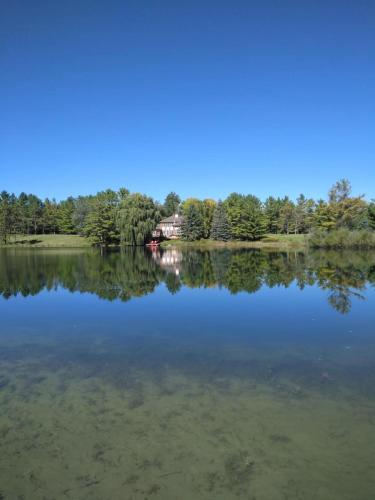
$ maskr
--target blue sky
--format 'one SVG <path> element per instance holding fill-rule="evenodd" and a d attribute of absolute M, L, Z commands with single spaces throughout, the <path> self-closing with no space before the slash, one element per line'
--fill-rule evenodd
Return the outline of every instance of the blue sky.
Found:
<path fill-rule="evenodd" d="M 375 198 L 375 3 L 371 0 L 248 0 L 204 1 L 147 0 L 121 1 L 72 0 L 56 1 L 0 0 L 1 9 L 0 24 L 0 188 L 16 192 L 25 191 L 60 199 L 68 195 L 89 194 L 108 187 L 116 189 L 122 186 L 152 195 L 161 201 L 171 189 L 183 196 L 223 198 L 232 191 L 255 194 L 264 199 L 268 194 L 297 196 L 301 192 L 314 197 L 324 197 L 334 181 L 345 176 L 352 181 L 354 191 Z"/>

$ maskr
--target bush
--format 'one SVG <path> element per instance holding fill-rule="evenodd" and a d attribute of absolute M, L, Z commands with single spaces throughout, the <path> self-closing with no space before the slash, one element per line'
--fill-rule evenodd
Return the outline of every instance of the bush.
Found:
<path fill-rule="evenodd" d="M 355 231 L 351 231 L 347 229 L 340 229 L 332 231 L 317 231 L 312 234 L 309 239 L 309 245 L 314 248 L 344 249 L 348 248 L 357 249 L 364 249 L 375 248 L 375 231 L 361 230 Z"/>

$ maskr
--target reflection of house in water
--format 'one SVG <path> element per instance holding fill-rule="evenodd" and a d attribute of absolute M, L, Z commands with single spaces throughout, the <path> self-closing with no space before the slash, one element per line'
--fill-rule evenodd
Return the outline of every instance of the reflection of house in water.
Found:
<path fill-rule="evenodd" d="M 153 238 L 158 238 L 163 237 L 169 239 L 178 239 L 181 235 L 181 228 L 183 220 L 183 215 L 175 214 L 171 216 L 161 220 L 152 234 Z"/>
<path fill-rule="evenodd" d="M 182 258 L 182 252 L 178 250 L 174 249 L 170 249 L 168 250 L 162 250 L 152 253 L 152 256 L 159 266 L 169 273 L 174 273 L 177 277 L 180 273 Z"/>

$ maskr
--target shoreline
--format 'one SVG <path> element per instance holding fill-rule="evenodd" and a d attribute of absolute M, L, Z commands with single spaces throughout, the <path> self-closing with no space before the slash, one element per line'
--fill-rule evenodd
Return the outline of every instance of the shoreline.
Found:
<path fill-rule="evenodd" d="M 173 247 L 176 248 L 217 249 L 222 248 L 237 249 L 243 248 L 281 250 L 303 250 L 308 247 L 306 235 L 270 235 L 258 241 L 231 241 L 199 240 L 191 242 L 180 240 L 168 240 L 164 241 L 160 244 L 160 248 L 164 249 Z M 5 245 L 0 243 L 0 248 L 18 249 L 23 248 L 29 249 L 33 248 L 38 249 L 59 249 L 80 248 L 85 249 L 90 248 L 94 248 L 89 240 L 83 236 L 73 235 L 60 235 L 35 235 L 19 236 L 14 240 Z M 119 248 L 119 246 L 111 246 L 107 248 Z"/>
<path fill-rule="evenodd" d="M 227 248 L 230 249 L 239 249 L 243 248 L 258 249 L 281 250 L 304 250 L 308 248 L 308 240 L 307 235 L 271 235 L 257 241 L 231 241 L 199 240 L 191 242 L 180 240 L 169 240 L 161 243 L 160 247 L 164 249 L 174 247 L 174 248 L 219 249 Z"/>

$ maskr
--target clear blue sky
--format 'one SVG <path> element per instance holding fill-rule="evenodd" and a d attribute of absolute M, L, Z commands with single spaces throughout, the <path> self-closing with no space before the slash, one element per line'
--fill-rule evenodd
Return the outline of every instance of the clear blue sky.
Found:
<path fill-rule="evenodd" d="M 375 2 L 371 0 L 216 0 L 212 1 L 198 0 L 106 0 L 0 0 L 0 188 L 15 192 L 26 191 L 59 199 L 72 195 L 92 193 L 105 188 L 127 187 L 132 191 L 144 192 L 162 200 L 169 191 L 175 190 L 183 197 L 224 197 L 232 191 L 256 194 L 264 199 L 268 194 L 297 196 L 301 191 L 312 197 L 323 197 L 336 178 L 348 177 L 356 192 L 375 198 Z"/>

